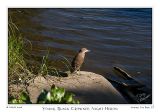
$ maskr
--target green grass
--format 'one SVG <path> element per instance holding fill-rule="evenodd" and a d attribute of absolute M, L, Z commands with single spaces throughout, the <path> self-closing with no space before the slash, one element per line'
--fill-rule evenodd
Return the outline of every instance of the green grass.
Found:
<path fill-rule="evenodd" d="M 47 66 L 48 62 L 48 59 L 49 51 L 46 56 L 43 56 L 42 63 L 41 62 L 39 73 L 43 75 L 48 75 L 49 73 L 48 64 Z"/>
<path fill-rule="evenodd" d="M 71 64 L 67 58 L 63 56 L 59 56 L 62 58 L 61 63 L 64 64 L 67 69 L 67 71 L 71 71 L 72 67 Z"/>
<path fill-rule="evenodd" d="M 52 67 L 51 69 L 48 65 L 48 60 L 49 50 L 46 56 L 43 56 L 42 61 L 40 65 L 38 65 L 34 68 L 30 66 L 27 66 L 27 62 L 25 60 L 24 55 L 28 55 L 26 56 L 30 57 L 26 50 L 25 49 L 25 44 L 26 44 L 24 39 L 17 26 L 13 23 L 11 18 L 9 19 L 8 28 L 9 28 L 8 35 L 8 62 L 9 80 L 9 84 L 16 83 L 24 83 L 28 80 L 34 76 L 36 70 L 37 74 L 46 75 L 47 75 L 52 72 L 55 74 L 53 75 L 58 75 L 56 68 Z M 31 42 L 27 41 L 31 46 L 32 46 Z"/>
<path fill-rule="evenodd" d="M 13 22 L 11 18 L 9 18 L 8 29 L 8 73 L 9 71 L 8 79 L 9 85 L 12 84 L 16 84 L 20 83 L 23 84 L 35 76 L 40 74 L 41 75 L 54 75 L 59 77 L 61 76 L 59 72 L 61 70 L 56 69 L 54 66 L 50 66 L 48 57 L 49 55 L 49 49 L 46 55 L 47 56 L 43 56 L 40 64 L 33 68 L 34 67 L 29 66 L 25 60 L 25 58 L 26 54 L 29 58 L 30 57 L 29 53 L 25 50 L 26 42 L 23 37 L 18 28 Z M 43 97 L 40 96 L 37 103 L 79 103 L 79 101 L 73 99 L 74 94 L 70 93 L 65 91 L 65 89 L 56 87 L 52 87 L 51 91 L 47 92 L 48 91 L 45 91 L 41 93 Z M 9 98 L 9 103 L 31 103 L 30 100 L 30 99 L 27 93 L 22 92 L 18 98 L 15 98 L 11 96 Z M 63 56 L 60 56 L 61 60 L 60 61 L 66 68 L 69 72 L 71 67 L 69 60 L 68 62 L 68 59 Z M 26 41 L 31 45 L 31 49 L 32 47 L 32 45 L 30 41 Z M 36 72 L 38 74 L 35 74 L 35 70 Z"/>
<path fill-rule="evenodd" d="M 18 27 L 13 23 L 11 19 L 9 19 L 8 28 L 9 28 L 8 35 L 8 61 L 9 77 L 9 83 L 15 83 L 20 81 L 25 80 L 27 74 L 28 77 L 29 75 L 30 77 L 31 73 L 28 69 L 26 65 L 26 63 L 24 59 L 24 41 L 21 34 L 20 33 Z"/>
<path fill-rule="evenodd" d="M 24 38 L 18 28 L 13 22 L 11 18 L 9 18 L 8 29 L 8 60 L 9 80 L 9 84 L 16 83 L 24 83 L 28 80 L 32 78 L 34 76 L 39 74 L 44 76 L 47 75 L 52 75 L 56 76 L 61 77 L 60 71 L 61 72 L 62 72 L 61 70 L 49 64 L 49 51 L 48 49 L 46 55 L 42 57 L 41 62 L 41 63 L 36 66 L 29 65 L 25 60 L 26 55 L 28 56 L 26 57 L 31 57 L 29 53 L 25 50 L 26 43 L 28 43 L 31 47 L 32 49 L 32 43 L 29 41 L 27 40 L 26 42 L 26 38 L 24 41 Z M 65 67 L 65 70 L 69 71 L 71 70 L 71 66 L 69 60 L 65 57 L 63 56 L 59 56 L 60 58 L 59 62 L 63 64 L 61 65 Z"/>

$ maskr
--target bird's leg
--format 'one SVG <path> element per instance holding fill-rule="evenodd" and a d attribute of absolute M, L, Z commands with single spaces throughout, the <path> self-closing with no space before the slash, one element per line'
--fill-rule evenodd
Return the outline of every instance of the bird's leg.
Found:
<path fill-rule="evenodd" d="M 77 76 L 78 75 L 80 75 L 80 72 L 78 68 L 76 71 Z"/>
<path fill-rule="evenodd" d="M 80 67 L 78 70 L 78 75 L 80 75 Z"/>

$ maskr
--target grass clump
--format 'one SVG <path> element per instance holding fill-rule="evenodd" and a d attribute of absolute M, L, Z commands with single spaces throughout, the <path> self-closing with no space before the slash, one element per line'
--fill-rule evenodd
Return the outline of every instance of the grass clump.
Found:
<path fill-rule="evenodd" d="M 43 56 L 41 66 L 40 64 L 40 68 L 39 73 L 43 75 L 48 75 L 49 73 L 48 65 L 48 61 L 49 51 L 46 56 Z"/>
<path fill-rule="evenodd" d="M 28 69 L 26 65 L 26 63 L 24 59 L 24 44 L 25 44 L 21 34 L 20 33 L 18 27 L 13 23 L 11 19 L 9 19 L 8 28 L 9 28 L 8 41 L 8 60 L 9 76 L 9 83 L 16 83 L 20 81 L 23 81 L 26 77 L 25 73 L 26 74 L 27 74 L 28 77 L 31 73 Z"/>
<path fill-rule="evenodd" d="M 46 56 L 43 56 L 42 60 L 41 58 L 41 63 L 35 67 L 29 66 L 26 60 L 25 61 L 26 54 L 28 57 L 32 57 L 25 51 L 25 48 L 26 44 L 23 37 L 18 28 L 13 22 L 11 18 L 9 18 L 8 29 L 8 73 L 9 71 L 8 79 L 8 84 L 17 84 L 19 83 L 25 85 L 26 88 L 27 82 L 27 81 L 33 78 L 38 74 L 45 75 L 50 75 L 52 74 L 59 77 L 62 75 L 58 72 L 61 70 L 57 70 L 54 66 L 49 66 L 49 58 L 48 60 L 49 54 L 49 50 Z M 65 90 L 64 88 L 54 87 L 52 87 L 50 91 L 43 90 L 39 97 L 38 98 L 37 103 L 48 103 L 52 104 L 52 103 L 56 104 L 60 103 L 67 104 L 75 104 L 79 103 L 79 101 L 74 99 L 74 94 L 66 91 Z M 24 104 L 31 103 L 28 93 L 22 92 L 21 95 L 15 98 L 11 96 L 9 98 L 9 103 L 14 104 Z M 62 57 L 61 64 L 62 62 L 69 71 L 71 66 L 70 64 L 66 57 L 61 56 L 61 59 Z M 30 45 L 32 44 L 30 43 L 29 43 Z M 35 73 L 36 70 L 36 75 Z"/>
<path fill-rule="evenodd" d="M 49 54 L 49 50 L 47 54 L 47 55 L 42 57 L 41 62 L 41 63 L 36 66 L 37 67 L 30 65 L 32 66 L 28 66 L 28 64 L 26 60 L 25 62 L 25 57 L 31 57 L 27 51 L 25 51 L 25 48 L 26 44 L 24 40 L 24 38 L 21 34 L 17 26 L 13 23 L 11 18 L 9 19 L 8 28 L 9 28 L 8 32 L 8 58 L 9 80 L 9 84 L 18 83 L 24 83 L 28 80 L 32 78 L 34 74 L 47 75 L 51 74 L 57 76 L 62 76 L 59 74 L 59 70 L 58 70 L 53 66 L 49 66 L 49 60 L 48 58 Z M 64 62 L 63 60 L 63 62 L 67 68 L 68 67 Z M 32 45 L 31 43 L 28 44 Z"/>
<path fill-rule="evenodd" d="M 66 57 L 62 56 L 59 56 L 63 59 L 61 59 L 61 63 L 65 65 L 65 67 L 67 70 L 67 71 L 71 72 L 73 68 L 72 67 L 70 62 Z"/>

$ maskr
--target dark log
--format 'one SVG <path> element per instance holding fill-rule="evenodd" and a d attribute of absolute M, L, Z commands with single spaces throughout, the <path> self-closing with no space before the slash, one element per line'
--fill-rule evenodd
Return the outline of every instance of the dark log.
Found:
<path fill-rule="evenodd" d="M 126 99 L 127 100 L 131 103 L 138 104 L 138 103 L 143 104 L 151 104 L 152 102 L 152 90 L 147 87 L 139 82 L 137 81 L 133 78 L 126 72 L 118 67 L 114 67 L 114 69 L 116 72 L 117 73 L 118 71 L 118 75 L 120 75 L 123 80 L 116 78 L 110 77 L 112 78 L 106 77 L 108 81 L 113 84 Z"/>
<path fill-rule="evenodd" d="M 122 76 L 123 77 L 128 80 L 132 79 L 132 77 L 126 72 L 118 67 L 114 67 L 115 70 L 119 72 Z"/>

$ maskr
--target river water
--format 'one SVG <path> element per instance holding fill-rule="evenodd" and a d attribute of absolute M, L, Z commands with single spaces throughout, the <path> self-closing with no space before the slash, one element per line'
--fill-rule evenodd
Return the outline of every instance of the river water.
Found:
<path fill-rule="evenodd" d="M 136 8 L 129 9 L 117 8 L 101 8 L 97 9 L 79 8 L 72 8 L 60 9 L 55 8 L 51 9 L 9 9 L 9 13 L 13 14 L 12 18 L 13 18 L 16 23 L 25 36 L 24 37 L 31 41 L 32 47 L 31 54 L 35 56 L 40 57 L 46 55 L 46 49 L 50 50 L 49 58 L 51 62 L 57 59 L 56 58 L 55 55 L 63 55 L 71 61 L 74 56 L 80 48 L 85 47 L 92 51 L 86 54 L 85 62 L 82 67 L 81 70 L 93 72 L 106 76 L 108 74 L 106 73 L 115 74 L 111 71 L 113 70 L 113 66 L 117 66 L 125 70 L 133 76 L 137 80 L 151 88 L 152 86 L 152 9 Z M 61 65 L 56 64 L 59 68 Z"/>

